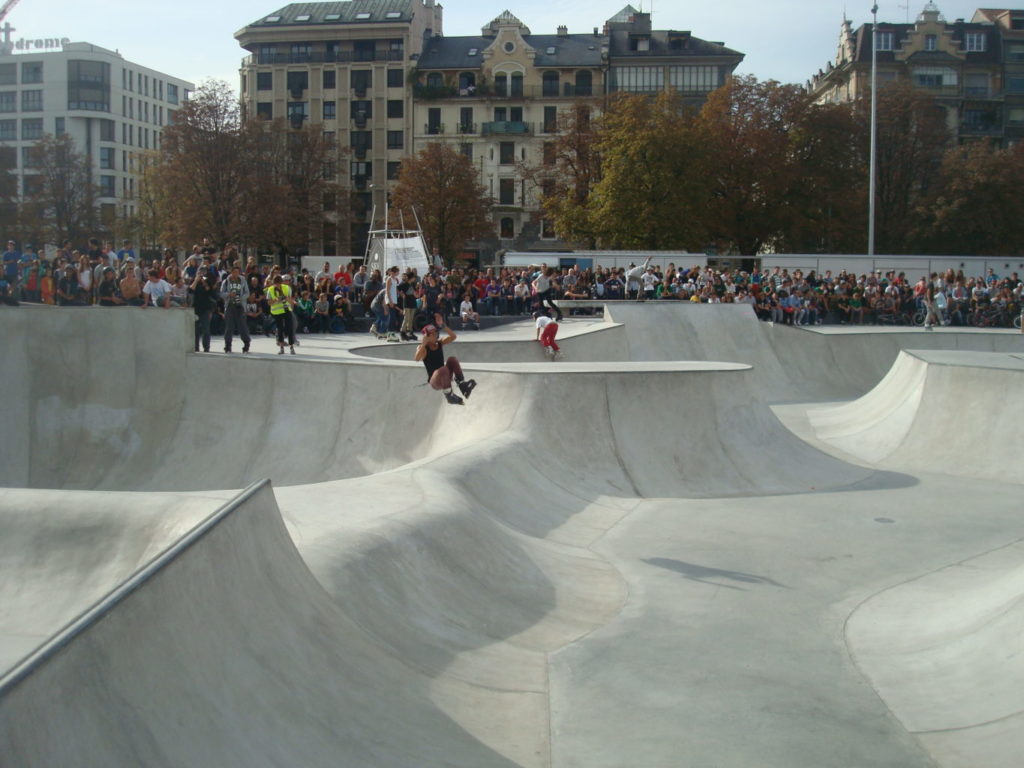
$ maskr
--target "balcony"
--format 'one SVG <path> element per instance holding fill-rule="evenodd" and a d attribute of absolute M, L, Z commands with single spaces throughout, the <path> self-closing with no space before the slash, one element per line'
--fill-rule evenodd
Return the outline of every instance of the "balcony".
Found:
<path fill-rule="evenodd" d="M 482 123 L 482 135 L 486 136 L 491 135 L 528 135 L 532 134 L 533 130 L 532 124 L 519 121 L 496 121 Z"/>
<path fill-rule="evenodd" d="M 477 123 L 465 123 L 457 125 L 457 132 L 464 135 L 467 134 L 477 134 Z"/>
<path fill-rule="evenodd" d="M 445 128 L 444 124 L 433 124 L 429 123 L 424 126 L 424 133 L 427 135 L 443 135 L 445 132 Z"/>
<path fill-rule="evenodd" d="M 595 92 L 593 87 L 577 87 L 567 82 L 555 87 L 550 85 L 528 86 L 495 85 L 491 83 L 484 82 L 464 88 L 446 84 L 438 85 L 413 84 L 413 94 L 416 99 L 428 101 L 439 100 L 487 99 L 492 100 L 523 100 L 577 98 L 591 97 Z"/>
<path fill-rule="evenodd" d="M 260 65 L 274 65 L 320 63 L 349 63 L 372 62 L 403 61 L 405 57 L 403 51 L 379 51 L 372 53 L 366 52 L 342 51 L 340 52 L 320 52 L 296 54 L 285 53 L 277 54 L 253 54 L 242 59 L 242 68 Z"/>
<path fill-rule="evenodd" d="M 357 174 L 353 176 L 353 187 L 358 191 L 363 191 L 367 189 L 368 181 L 367 175 L 361 174 Z"/>
<path fill-rule="evenodd" d="M 982 122 L 965 122 L 960 124 L 959 133 L 960 136 L 972 136 L 991 137 L 1003 135 L 1003 128 L 1001 124 Z"/>

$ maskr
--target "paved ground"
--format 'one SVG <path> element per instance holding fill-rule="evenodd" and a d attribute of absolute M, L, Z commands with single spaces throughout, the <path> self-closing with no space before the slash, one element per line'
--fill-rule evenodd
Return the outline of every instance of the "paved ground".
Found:
<path fill-rule="evenodd" d="M 278 357 L 270 339 L 256 339 L 252 355 L 193 354 L 185 314 L 34 308 L 1 311 L 8 332 L 0 343 L 5 439 L 0 448 L 0 579 L 0 746 L 4 766 L 221 765 L 633 767 L 700 766 L 1016 766 L 1024 741 L 1020 624 L 1024 619 L 1019 427 L 1024 337 L 1016 333 L 774 328 L 736 307 L 622 304 L 595 319 L 569 318 L 562 327 L 566 362 L 545 362 L 528 323 L 463 334 L 453 348 L 480 384 L 465 407 L 451 407 L 426 386 L 409 344 L 379 344 L 366 337 L 303 337 L 298 356 Z"/>

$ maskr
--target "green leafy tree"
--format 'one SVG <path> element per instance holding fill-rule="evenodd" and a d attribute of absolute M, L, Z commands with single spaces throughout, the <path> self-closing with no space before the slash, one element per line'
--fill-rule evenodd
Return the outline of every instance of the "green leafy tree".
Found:
<path fill-rule="evenodd" d="M 797 117 L 789 136 L 790 151 L 797 182 L 788 192 L 789 213 L 785 217 L 775 246 L 777 250 L 800 253 L 861 253 L 866 250 L 868 161 L 860 137 L 860 126 L 855 117 L 853 106 L 849 104 L 813 105 Z"/>
<path fill-rule="evenodd" d="M 243 144 L 253 155 L 253 180 L 246 189 L 247 211 L 245 229 L 248 240 L 278 251 L 296 253 L 306 251 L 308 241 L 318 239 L 331 213 L 324 211 L 324 195 L 338 196 L 337 163 L 344 156 L 324 136 L 321 124 L 307 124 L 296 130 L 283 120 L 277 120 L 268 126 L 259 121 L 243 125 Z"/>
<path fill-rule="evenodd" d="M 706 223 L 711 239 L 725 250 L 734 250 L 744 255 L 755 255 L 776 242 L 782 233 L 791 229 L 794 218 L 794 193 L 803 181 L 791 144 L 791 133 L 804 117 L 810 107 L 810 97 L 798 86 L 769 81 L 760 82 L 752 76 L 734 77 L 724 86 L 711 93 L 698 118 L 704 132 L 709 152 L 711 193 L 706 214 Z"/>
<path fill-rule="evenodd" d="M 592 249 L 597 247 L 599 236 L 598 228 L 589 206 L 591 192 L 601 179 L 601 153 L 597 146 L 598 138 L 593 103 L 579 102 L 559 113 L 556 137 L 544 145 L 544 156 L 540 165 L 523 165 L 519 171 L 540 193 L 543 216 L 550 220 L 558 236 L 569 242 L 578 243 Z"/>
<path fill-rule="evenodd" d="M 1019 144 L 1007 149 L 999 149 L 986 141 L 949 149 L 944 157 L 930 195 L 923 200 L 917 212 L 919 224 L 915 239 L 927 252 L 964 255 L 1024 255 L 1024 198 L 1020 191 L 1024 186 L 1024 145 Z"/>
<path fill-rule="evenodd" d="M 599 243 L 606 247 L 620 249 L 642 249 L 700 248 L 705 241 L 706 231 L 702 214 L 708 193 L 707 174 L 707 143 L 688 110 L 674 93 L 664 92 L 653 99 L 643 96 L 623 96 L 615 99 L 602 117 L 595 147 L 601 158 L 601 177 L 593 186 L 587 202 L 588 214 Z"/>
<path fill-rule="evenodd" d="M 945 151 L 951 144 L 952 134 L 945 121 L 945 111 L 938 106 L 932 97 L 904 81 L 896 81 L 879 89 L 877 102 L 876 253 L 913 253 L 921 250 L 921 244 L 913 235 L 921 230 L 917 215 L 923 201 L 928 198 L 936 181 Z M 861 136 L 866 155 L 869 142 L 870 116 L 868 99 L 858 103 L 858 113 L 862 125 Z"/>
<path fill-rule="evenodd" d="M 493 227 L 490 217 L 491 200 L 478 180 L 476 170 L 468 158 L 444 144 L 430 143 L 422 150 L 402 162 L 397 184 L 392 195 L 392 206 L 404 216 L 407 223 L 413 221 L 413 211 L 418 219 L 427 242 L 440 254 L 447 264 L 451 264 L 467 241 L 492 234 Z"/>
<path fill-rule="evenodd" d="M 242 130 L 239 105 L 230 87 L 225 82 L 208 80 L 201 85 L 183 107 L 176 112 L 174 123 L 164 129 L 159 159 L 152 172 L 153 193 L 158 206 L 163 238 L 173 242 L 189 242 L 206 235 L 219 245 L 243 240 L 245 223 L 251 212 L 247 207 L 246 192 L 255 181 L 253 155 L 248 145 L 249 133 Z"/>
<path fill-rule="evenodd" d="M 59 243 L 69 239 L 74 243 L 83 243 L 96 232 L 98 224 L 97 207 L 98 190 L 92 182 L 88 157 L 76 151 L 73 139 L 67 134 L 57 137 L 46 134 L 29 149 L 30 175 L 26 175 L 26 186 L 23 202 L 23 227 L 30 226 L 36 232 L 25 234 L 40 242 Z"/>

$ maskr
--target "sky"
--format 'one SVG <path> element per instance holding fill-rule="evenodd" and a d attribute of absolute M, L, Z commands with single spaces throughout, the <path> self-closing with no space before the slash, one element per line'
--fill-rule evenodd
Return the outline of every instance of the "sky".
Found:
<path fill-rule="evenodd" d="M 127 60 L 198 84 L 209 78 L 224 80 L 237 89 L 238 71 L 244 52 L 234 39 L 234 32 L 288 4 L 279 0 L 262 3 L 249 0 L 102 0 L 19 0 L 6 19 L 15 29 L 11 38 L 68 38 L 119 51 Z M 737 72 L 782 82 L 803 84 L 835 57 L 841 20 L 845 14 L 855 26 L 871 21 L 870 0 L 862 0 L 856 5 L 840 0 L 721 0 L 711 3 L 676 0 L 633 0 L 632 6 L 651 13 L 654 29 L 688 30 L 696 37 L 721 43 L 746 55 Z M 508 9 L 536 34 L 554 34 L 558 25 L 566 25 L 571 33 L 588 33 L 626 6 L 629 0 L 446 0 L 443 4 L 445 36 L 478 35 L 485 24 Z M 911 22 L 925 5 L 925 0 L 905 0 L 909 5 L 879 2 L 878 21 Z M 970 19 L 977 7 L 1010 7 L 1018 4 L 935 1 L 947 20 Z"/>

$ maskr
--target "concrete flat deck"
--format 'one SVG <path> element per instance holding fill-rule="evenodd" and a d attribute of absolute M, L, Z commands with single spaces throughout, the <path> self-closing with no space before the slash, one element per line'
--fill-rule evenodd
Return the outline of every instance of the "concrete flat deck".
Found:
<path fill-rule="evenodd" d="M 194 354 L 185 313 L 1 307 L 5 439 L 0 445 L 0 607 L 0 753 L 4 766 L 180 765 L 537 767 L 803 766 L 1017 766 L 1024 736 L 1020 624 L 1024 620 L 1019 416 L 1024 335 L 970 332 L 821 333 L 761 324 L 743 307 L 615 305 L 597 319 L 567 318 L 560 335 L 566 362 L 545 362 L 529 322 L 461 335 L 450 349 L 479 384 L 466 406 L 451 407 L 425 385 L 411 345 L 372 342 L 367 336 L 301 337 L 300 355 L 279 357 L 271 339 L 255 338 L 251 355 Z"/>

